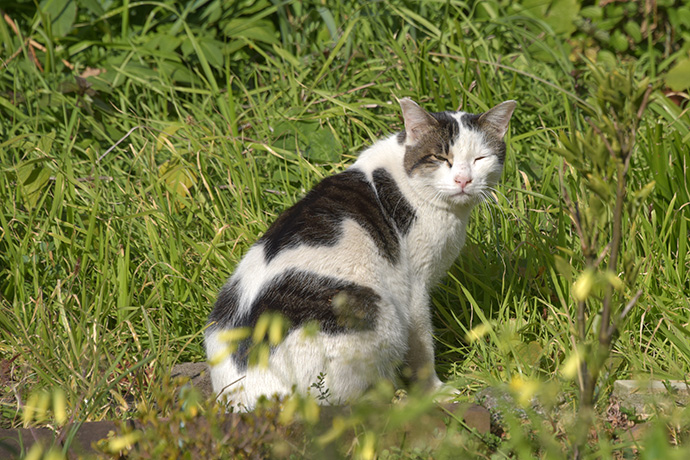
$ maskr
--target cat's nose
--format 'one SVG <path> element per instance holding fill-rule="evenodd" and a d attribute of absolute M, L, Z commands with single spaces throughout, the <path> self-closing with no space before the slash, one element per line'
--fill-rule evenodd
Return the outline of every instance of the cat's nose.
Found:
<path fill-rule="evenodd" d="M 459 175 L 454 177 L 454 179 L 457 184 L 459 184 L 460 187 L 463 192 L 467 185 L 471 183 L 472 179 L 468 177 Z"/>

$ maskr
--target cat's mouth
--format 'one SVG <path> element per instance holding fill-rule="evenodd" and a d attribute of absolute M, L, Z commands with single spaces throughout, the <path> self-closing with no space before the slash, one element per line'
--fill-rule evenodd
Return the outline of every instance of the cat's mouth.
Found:
<path fill-rule="evenodd" d="M 452 192 L 449 196 L 450 200 L 457 204 L 468 204 L 474 202 L 476 199 L 476 195 L 472 193 L 465 190 L 459 190 Z"/>
<path fill-rule="evenodd" d="M 491 199 L 486 190 L 481 187 L 472 187 L 470 188 L 465 188 L 464 190 L 456 189 L 447 194 L 447 200 L 454 205 L 459 206 L 474 206 L 484 201 Z"/>
<path fill-rule="evenodd" d="M 462 189 L 459 187 L 445 187 L 438 189 L 437 196 L 447 203 L 453 206 L 469 206 L 477 204 L 479 202 L 481 194 L 480 189 L 475 187 L 466 187 Z"/>

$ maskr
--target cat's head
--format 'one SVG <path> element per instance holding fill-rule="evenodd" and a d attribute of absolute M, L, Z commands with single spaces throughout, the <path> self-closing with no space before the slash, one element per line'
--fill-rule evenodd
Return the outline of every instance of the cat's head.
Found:
<path fill-rule="evenodd" d="M 503 139 L 507 131 L 510 118 L 517 104 L 513 101 L 506 101 L 479 115 L 460 112 L 447 112 L 431 113 L 427 112 L 409 98 L 400 100 L 406 130 L 400 134 L 398 140 L 405 145 L 404 168 L 416 188 L 432 201 L 440 200 L 453 206 L 471 206 L 486 198 L 501 176 L 506 151 L 506 147 Z"/>

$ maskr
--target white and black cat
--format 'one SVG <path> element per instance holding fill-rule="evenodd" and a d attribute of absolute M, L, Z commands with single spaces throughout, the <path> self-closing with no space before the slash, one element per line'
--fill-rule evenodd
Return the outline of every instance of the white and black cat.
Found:
<path fill-rule="evenodd" d="M 227 395 L 238 406 L 250 410 L 261 395 L 307 393 L 320 375 L 329 395 L 328 403 L 344 403 L 356 398 L 381 379 L 394 380 L 402 366 L 408 366 L 413 379 L 431 392 L 443 386 L 435 371 L 429 293 L 457 257 L 464 243 L 472 207 L 486 197 L 502 173 L 506 149 L 503 139 L 516 103 L 508 100 L 479 115 L 460 112 L 428 113 L 407 97 L 400 101 L 406 130 L 379 141 L 364 151 L 350 168 L 319 183 L 305 197 L 283 213 L 245 255 L 221 291 L 209 320 L 204 343 L 210 360 L 227 348 L 218 333 L 234 328 L 253 327 L 264 312 L 280 312 L 291 325 L 283 342 L 272 348 L 267 366 L 248 366 L 249 338 L 235 352 L 210 369 L 215 393 Z M 319 324 L 318 333 L 305 333 L 305 324 Z"/>

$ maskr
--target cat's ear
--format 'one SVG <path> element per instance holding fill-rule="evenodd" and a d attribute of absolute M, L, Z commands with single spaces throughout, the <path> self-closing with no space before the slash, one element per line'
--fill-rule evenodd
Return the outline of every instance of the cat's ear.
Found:
<path fill-rule="evenodd" d="M 480 127 L 483 129 L 491 132 L 500 138 L 503 138 L 507 132 L 510 119 L 517 105 L 516 101 L 510 100 L 497 105 L 488 111 L 480 115 L 478 122 Z"/>
<path fill-rule="evenodd" d="M 438 123 L 436 119 L 423 109 L 416 103 L 409 98 L 404 98 L 399 100 L 404 121 L 406 134 L 405 144 L 414 144 L 420 140 L 426 133 L 437 127 Z"/>

